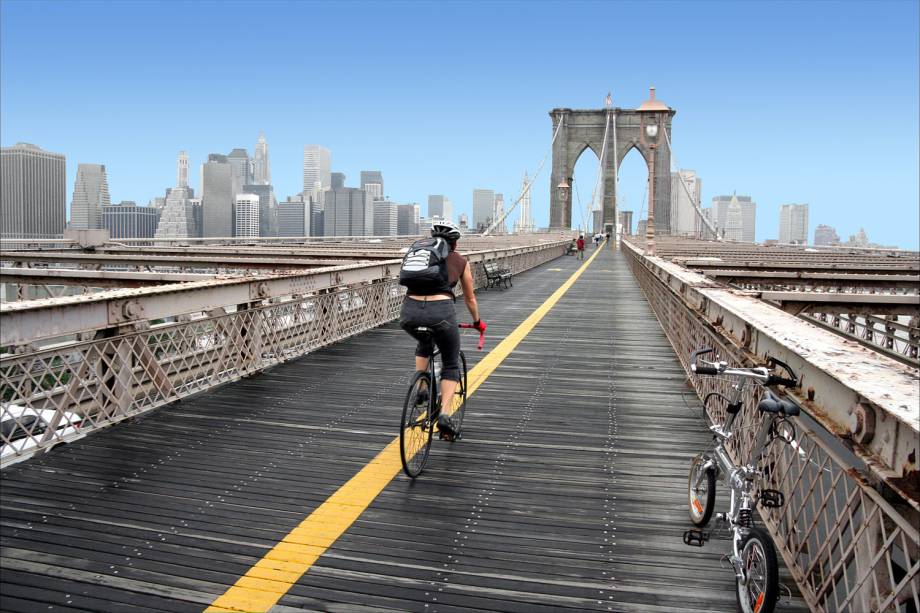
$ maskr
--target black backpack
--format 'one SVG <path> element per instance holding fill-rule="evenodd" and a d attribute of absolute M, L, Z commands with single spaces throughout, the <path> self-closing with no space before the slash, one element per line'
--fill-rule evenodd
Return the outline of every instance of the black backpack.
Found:
<path fill-rule="evenodd" d="M 400 284 L 406 286 L 409 292 L 424 295 L 430 295 L 434 293 L 450 291 L 447 261 L 450 251 L 449 244 L 443 238 L 435 237 L 418 240 L 413 243 L 404 257 L 401 267 L 399 280 Z"/>

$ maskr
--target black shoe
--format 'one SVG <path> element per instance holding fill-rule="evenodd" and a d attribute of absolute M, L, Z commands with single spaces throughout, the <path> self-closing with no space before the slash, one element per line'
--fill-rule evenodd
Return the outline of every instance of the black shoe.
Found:
<path fill-rule="evenodd" d="M 455 440 L 458 434 L 455 425 L 450 417 L 444 414 L 439 414 L 437 420 L 437 424 L 439 432 L 439 438 L 451 441 Z"/>

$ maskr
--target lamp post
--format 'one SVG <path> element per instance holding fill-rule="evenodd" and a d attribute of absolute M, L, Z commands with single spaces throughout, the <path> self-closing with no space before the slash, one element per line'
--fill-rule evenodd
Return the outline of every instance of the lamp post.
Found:
<path fill-rule="evenodd" d="M 659 127 L 657 123 L 658 118 L 656 113 L 655 123 L 645 125 L 645 129 L 642 135 L 644 140 L 646 140 L 649 151 L 648 169 L 649 193 L 649 201 L 646 231 L 646 251 L 648 255 L 655 255 L 654 226 L 655 182 L 655 167 L 658 131 Z"/>
<path fill-rule="evenodd" d="M 571 187 L 565 178 L 557 185 L 557 199 L 560 204 L 560 211 L 562 219 L 560 219 L 560 228 L 569 229 L 571 225 L 571 219 L 568 224 L 565 224 L 565 213 Z"/>

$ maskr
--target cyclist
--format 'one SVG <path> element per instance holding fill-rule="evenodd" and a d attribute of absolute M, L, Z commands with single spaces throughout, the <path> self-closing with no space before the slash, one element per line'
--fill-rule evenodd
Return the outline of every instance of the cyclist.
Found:
<path fill-rule="evenodd" d="M 460 379 L 460 340 L 453 288 L 460 282 L 465 303 L 474 321 L 474 326 L 482 333 L 487 325 L 481 321 L 474 290 L 472 274 L 467 259 L 455 251 L 457 242 L 461 235 L 458 226 L 449 220 L 436 221 L 431 228 L 431 237 L 444 239 L 449 245 L 450 251 L 446 260 L 447 282 L 437 287 L 430 287 L 423 290 L 409 288 L 402 306 L 400 324 L 403 329 L 419 341 L 416 351 L 415 365 L 417 371 L 426 371 L 435 343 L 440 350 L 443 364 L 440 394 L 441 405 L 438 417 L 438 428 L 450 438 L 457 434 L 447 412 Z M 421 326 L 427 327 L 432 331 L 430 336 L 421 337 L 415 334 L 415 329 Z M 419 398 L 419 403 L 427 402 L 428 398 Z"/>

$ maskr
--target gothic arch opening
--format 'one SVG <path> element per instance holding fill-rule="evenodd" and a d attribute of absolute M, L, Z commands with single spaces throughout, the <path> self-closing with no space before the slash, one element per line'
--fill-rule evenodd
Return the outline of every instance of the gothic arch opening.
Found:
<path fill-rule="evenodd" d="M 619 191 L 617 201 L 618 212 L 632 211 L 630 228 L 624 227 L 622 232 L 636 234 L 639 221 L 647 218 L 648 206 L 648 163 L 638 148 L 633 147 L 624 156 L 620 166 L 618 175 Z M 624 216 L 630 218 L 629 213 Z"/>
<path fill-rule="evenodd" d="M 572 227 L 583 232 L 591 233 L 593 229 L 592 216 L 592 199 L 600 163 L 599 154 L 591 147 L 586 145 L 579 154 L 573 165 L 572 180 Z"/>

